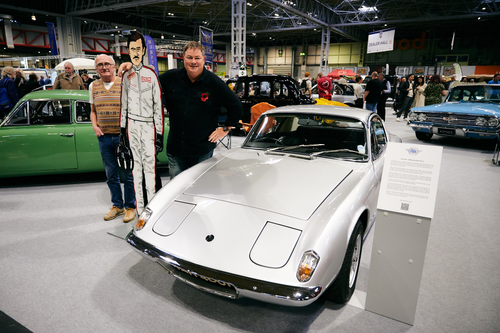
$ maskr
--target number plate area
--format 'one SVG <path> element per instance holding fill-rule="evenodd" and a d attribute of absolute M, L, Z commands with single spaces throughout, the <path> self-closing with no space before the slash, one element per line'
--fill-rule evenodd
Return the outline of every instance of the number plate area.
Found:
<path fill-rule="evenodd" d="M 438 128 L 438 134 L 449 135 L 456 135 L 456 130 L 454 129 L 450 129 Z"/>
<path fill-rule="evenodd" d="M 158 264 L 170 274 L 182 281 L 198 289 L 221 296 L 233 299 L 237 298 L 237 293 L 235 287 L 230 283 L 213 278 L 207 277 L 190 270 L 171 265 L 157 260 L 157 264 Z"/>

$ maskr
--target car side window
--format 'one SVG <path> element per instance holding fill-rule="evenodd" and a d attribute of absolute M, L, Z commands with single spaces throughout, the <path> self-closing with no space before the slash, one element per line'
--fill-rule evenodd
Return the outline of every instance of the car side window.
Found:
<path fill-rule="evenodd" d="M 82 101 L 78 101 L 75 103 L 76 111 L 76 121 L 79 122 L 90 122 L 91 120 L 90 116 L 91 114 L 91 104 L 87 102 Z"/>
<path fill-rule="evenodd" d="M 246 89 L 246 83 L 244 82 L 237 82 L 236 87 L 235 85 L 234 91 L 238 97 L 242 98 L 244 94 Z"/>
<path fill-rule="evenodd" d="M 288 98 L 289 90 L 283 82 L 275 82 L 273 85 L 273 89 L 274 95 L 276 98 Z"/>
<path fill-rule="evenodd" d="M 29 121 L 30 125 L 44 125 L 67 124 L 71 122 L 71 117 L 70 113 L 71 109 L 71 102 L 68 100 L 45 100 L 41 101 L 32 100 L 30 103 L 30 112 Z"/>
<path fill-rule="evenodd" d="M 385 148 L 387 144 L 387 134 L 384 128 L 381 120 L 379 116 L 375 116 L 371 118 L 370 126 L 370 130 L 371 142 L 372 152 L 374 159 L 378 158 L 381 154 Z"/>
<path fill-rule="evenodd" d="M 13 126 L 26 125 L 28 124 L 29 114 L 29 101 L 26 101 L 18 107 L 16 111 L 15 110 L 7 124 L 7 126 Z"/>

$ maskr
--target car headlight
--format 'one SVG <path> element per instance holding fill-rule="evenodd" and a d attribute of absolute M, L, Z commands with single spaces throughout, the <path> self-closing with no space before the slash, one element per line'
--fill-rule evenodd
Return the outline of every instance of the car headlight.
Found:
<path fill-rule="evenodd" d="M 301 282 L 306 282 L 310 280 L 316 268 L 320 258 L 314 251 L 306 251 L 303 255 L 298 267 L 297 274 L 297 279 Z"/>
<path fill-rule="evenodd" d="M 416 121 L 418 117 L 418 114 L 415 112 L 411 112 L 408 117 L 409 117 L 409 120 L 412 121 Z"/>
<path fill-rule="evenodd" d="M 422 122 L 425 122 L 427 119 L 427 115 L 424 113 L 422 113 L 418 115 L 418 120 Z"/>
<path fill-rule="evenodd" d="M 485 126 L 487 122 L 485 118 L 481 117 L 477 117 L 475 123 L 477 124 L 475 125 L 481 126 Z"/>
<path fill-rule="evenodd" d="M 499 125 L 499 119 L 497 118 L 490 118 L 488 121 L 488 126 L 495 127 Z"/>
<path fill-rule="evenodd" d="M 150 218 L 153 212 L 152 211 L 150 208 L 146 207 L 139 217 L 137 222 L 135 228 L 137 231 L 142 229 L 146 224 Z"/>

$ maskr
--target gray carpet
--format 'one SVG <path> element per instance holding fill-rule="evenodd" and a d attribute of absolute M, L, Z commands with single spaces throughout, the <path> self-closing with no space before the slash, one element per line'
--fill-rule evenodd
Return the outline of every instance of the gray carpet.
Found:
<path fill-rule="evenodd" d="M 330 332 L 499 332 L 500 322 L 500 218 L 500 167 L 491 164 L 493 146 L 479 142 L 438 138 L 427 144 L 442 145 L 444 150 L 435 214 L 432 222 L 414 326 L 409 325 L 372 313 L 351 305 L 341 306 L 322 300 L 304 308 L 291 308 L 267 304 L 245 299 L 231 301 L 198 291 L 166 275 L 160 267 L 147 261 L 131 250 L 121 238 L 110 236 L 107 232 L 123 225 L 120 219 L 106 222 L 101 218 L 110 208 L 108 190 L 101 175 L 80 175 L 60 177 L 37 177 L 14 181 L 0 180 L 0 310 L 35 333 L 84 332 Z M 407 142 L 418 143 L 411 129 L 402 122 L 397 123 L 388 108 L 388 128 Z M 359 291 L 366 291 L 372 242 L 370 237 L 365 246 L 358 284 Z M 242 139 L 234 137 L 233 146 Z"/>

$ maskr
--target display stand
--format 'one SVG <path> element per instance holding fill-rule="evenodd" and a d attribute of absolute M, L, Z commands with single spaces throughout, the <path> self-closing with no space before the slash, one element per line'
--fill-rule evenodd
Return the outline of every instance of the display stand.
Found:
<path fill-rule="evenodd" d="M 429 232 L 432 219 L 378 210 L 372 251 L 365 309 L 372 312 L 412 325 L 414 321 Z"/>
<path fill-rule="evenodd" d="M 429 232 L 435 204 L 442 152 L 442 147 L 395 143 L 389 143 L 387 150 L 380 190 L 377 213 L 365 306 L 366 310 L 412 325 L 414 322 Z"/>

